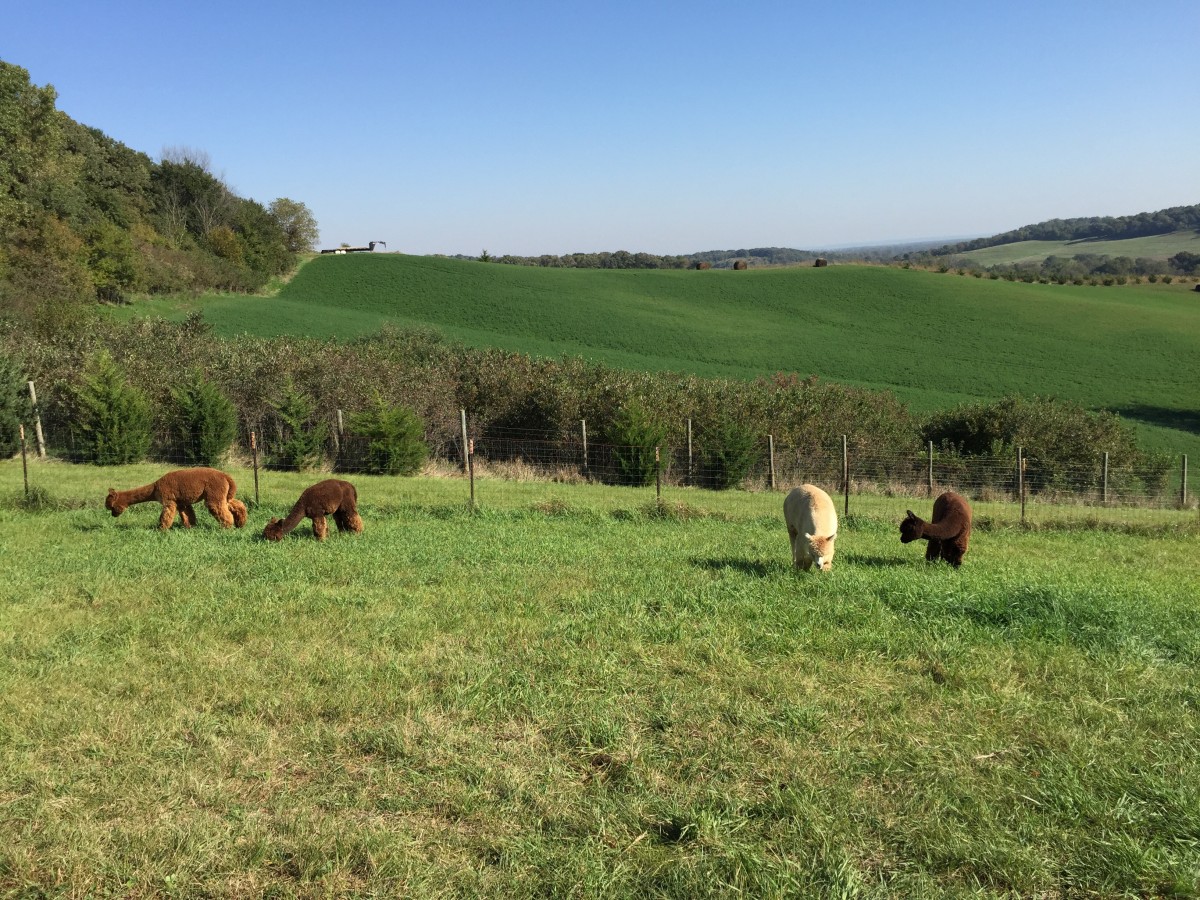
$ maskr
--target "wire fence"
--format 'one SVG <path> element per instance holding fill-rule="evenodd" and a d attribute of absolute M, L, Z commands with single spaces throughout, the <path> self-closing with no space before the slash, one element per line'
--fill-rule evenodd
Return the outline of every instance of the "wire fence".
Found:
<path fill-rule="evenodd" d="M 1200 508 L 1186 456 L 1178 456 L 1173 465 L 1140 468 L 1110 466 L 1107 454 L 1097 453 L 1089 463 L 1046 469 L 1038 458 L 1019 451 L 1010 459 L 972 457 L 939 451 L 930 444 L 923 449 L 874 449 L 855 447 L 844 437 L 833 446 L 816 448 L 780 445 L 769 435 L 744 447 L 702 446 L 687 438 L 657 448 L 590 441 L 585 422 L 570 435 L 491 426 L 481 431 L 472 429 L 464 413 L 460 434 L 451 439 L 427 441 L 430 464 L 442 472 L 456 473 L 465 480 L 464 498 L 476 503 L 476 477 L 579 484 L 594 483 L 625 485 L 678 499 L 720 490 L 782 493 L 802 483 L 816 484 L 833 496 L 842 514 L 901 519 L 909 508 L 924 516 L 933 498 L 950 489 L 970 498 L 978 515 L 997 523 L 1049 524 L 1069 521 L 1083 526 L 1141 522 L 1200 522 Z M 327 430 L 306 472 L 334 475 L 379 474 L 378 456 L 368 440 L 335 427 Z M 274 471 L 296 467 L 279 465 L 278 434 L 264 438 L 253 431 L 239 437 L 219 464 L 254 470 L 254 489 Z M 74 460 L 79 455 L 71 429 L 57 428 L 34 437 L 22 430 L 23 456 Z M 183 445 L 165 433 L 154 436 L 147 460 L 177 467 L 197 463 L 196 447 Z M 36 479 L 54 479 L 52 468 L 38 471 Z"/>

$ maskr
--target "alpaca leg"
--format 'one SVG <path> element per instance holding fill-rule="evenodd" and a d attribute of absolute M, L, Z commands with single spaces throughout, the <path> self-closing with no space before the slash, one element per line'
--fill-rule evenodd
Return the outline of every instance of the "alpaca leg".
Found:
<path fill-rule="evenodd" d="M 232 527 L 234 518 L 227 503 L 223 500 L 206 500 L 206 505 L 209 511 L 220 524 L 224 528 Z"/>
<path fill-rule="evenodd" d="M 325 516 L 322 515 L 312 516 L 313 526 L 313 531 L 315 538 L 319 541 L 325 540 L 327 532 L 327 524 Z"/>
<path fill-rule="evenodd" d="M 160 515 L 159 526 L 160 530 L 169 530 L 173 524 L 177 509 L 176 504 L 172 501 L 163 501 L 162 506 L 162 511 Z"/>
<path fill-rule="evenodd" d="M 191 504 L 179 504 L 178 509 L 181 522 L 185 528 L 192 528 L 196 523 L 196 514 L 194 508 Z"/>
<path fill-rule="evenodd" d="M 797 551 L 797 542 L 798 532 L 789 525 L 788 530 L 789 540 L 790 542 L 794 568 L 800 568 L 800 560 Z"/>
<path fill-rule="evenodd" d="M 942 550 L 942 558 L 954 567 L 960 567 L 966 552 L 957 542 L 948 541 L 944 543 Z"/>
<path fill-rule="evenodd" d="M 228 501 L 230 510 L 232 514 L 234 526 L 238 528 L 244 527 L 248 520 L 248 512 L 245 504 L 238 500 L 232 499 Z"/>
<path fill-rule="evenodd" d="M 929 562 L 936 562 L 940 557 L 942 550 L 942 544 L 941 539 L 929 538 L 926 553 L 926 560 Z"/>
<path fill-rule="evenodd" d="M 361 533 L 363 530 L 363 522 L 360 516 L 356 512 L 350 514 L 347 521 L 348 530 L 354 533 Z"/>

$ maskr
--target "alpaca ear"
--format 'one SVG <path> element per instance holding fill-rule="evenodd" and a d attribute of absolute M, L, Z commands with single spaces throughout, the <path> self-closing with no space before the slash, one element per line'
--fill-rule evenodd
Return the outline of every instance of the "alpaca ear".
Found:
<path fill-rule="evenodd" d="M 911 519 L 916 518 L 916 516 L 914 512 L 910 510 L 907 510 L 907 517 Z"/>
<path fill-rule="evenodd" d="M 805 532 L 804 537 L 806 541 L 811 541 L 814 536 L 814 535 L 810 533 L 806 533 Z"/>

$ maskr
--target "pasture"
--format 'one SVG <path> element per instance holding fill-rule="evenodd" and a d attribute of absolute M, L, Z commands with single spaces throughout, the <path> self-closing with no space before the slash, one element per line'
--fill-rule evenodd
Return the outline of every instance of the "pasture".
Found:
<path fill-rule="evenodd" d="M 961 257 L 983 266 L 988 266 L 1034 262 L 1039 263 L 1049 256 L 1070 257 L 1080 254 L 1093 254 L 1136 258 L 1141 257 L 1164 260 L 1182 252 L 1200 252 L 1200 234 L 1194 231 L 1179 231 L 1172 233 L 1120 240 L 1081 239 L 1065 241 L 1023 241 L 983 248 L 961 254 Z"/>
<path fill-rule="evenodd" d="M 306 523 L 277 545 L 257 537 L 269 515 L 282 515 L 314 476 L 271 474 L 245 531 L 222 530 L 206 515 L 192 531 L 157 532 L 157 505 L 135 506 L 115 520 L 101 507 L 105 489 L 148 482 L 160 467 L 97 468 L 36 464 L 37 504 L 22 504 L 20 463 L 0 462 L 0 548 L 8 575 L 0 587 L 0 891 L 17 896 L 580 896 L 837 896 L 841 897 L 1196 896 L 1200 891 L 1200 632 L 1194 567 L 1200 536 L 1194 526 L 1062 530 L 980 529 L 962 570 L 924 564 L 921 545 L 900 546 L 895 522 L 866 508 L 843 525 L 832 573 L 799 575 L 791 570 L 780 495 L 673 490 L 660 509 L 644 490 L 483 480 L 480 509 L 467 510 L 460 478 L 356 478 L 365 532 L 315 542 Z M 253 500 L 252 478 L 235 469 L 241 499 Z"/>
<path fill-rule="evenodd" d="M 543 269 L 394 254 L 356 255 L 312 259 L 275 297 L 228 296 L 142 301 L 119 314 L 179 317 L 200 310 L 218 335 L 302 335 L 349 340 L 385 325 L 434 329 L 469 346 L 494 347 L 540 356 L 576 355 L 621 368 L 748 379 L 784 372 L 893 392 L 916 410 L 925 411 L 1012 394 L 1052 396 L 1118 412 L 1140 425 L 1147 445 L 1200 455 L 1195 423 L 1200 391 L 1192 374 L 1200 333 L 1200 303 L 1188 284 L 1144 285 L 1107 288 L 1014 283 L 885 267 L 843 266 L 732 271 L 596 270 Z"/>

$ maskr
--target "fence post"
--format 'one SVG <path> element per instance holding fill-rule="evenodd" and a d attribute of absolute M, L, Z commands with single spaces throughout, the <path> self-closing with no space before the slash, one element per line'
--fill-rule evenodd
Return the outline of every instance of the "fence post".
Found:
<path fill-rule="evenodd" d="M 589 466 L 588 443 L 586 419 L 582 419 L 581 424 L 583 448 L 583 452 L 582 471 L 585 478 L 589 478 Z"/>
<path fill-rule="evenodd" d="M 1017 447 L 1017 478 L 1020 509 L 1020 524 L 1024 526 L 1025 522 L 1025 461 L 1023 453 L 1023 447 Z"/>
<path fill-rule="evenodd" d="M 844 497 L 844 518 L 849 518 L 849 513 L 850 481 L 849 476 L 848 441 L 847 435 L 842 435 L 842 470 Z"/>
<path fill-rule="evenodd" d="M 1183 453 L 1182 458 L 1181 487 L 1180 500 L 1180 506 L 1185 509 L 1187 504 L 1187 478 L 1188 476 L 1187 455 Z"/>
<path fill-rule="evenodd" d="M 470 505 L 472 512 L 475 508 L 475 491 L 473 465 L 473 454 L 474 448 L 473 443 L 473 439 L 468 441 L 467 450 L 468 469 L 470 486 Z"/>
<path fill-rule="evenodd" d="M 342 442 L 344 435 L 344 426 L 343 411 L 337 408 L 336 415 L 336 423 L 334 439 L 335 447 L 335 456 L 340 455 Z"/>
<path fill-rule="evenodd" d="M 468 473 L 469 467 L 468 433 L 467 426 L 467 420 L 465 408 L 460 409 L 461 421 L 461 428 L 463 455 L 462 465 L 464 474 Z"/>
<path fill-rule="evenodd" d="M 1102 479 L 1102 505 L 1108 506 L 1108 487 L 1109 465 L 1109 452 L 1105 451 L 1103 454 Z"/>
<path fill-rule="evenodd" d="M 656 471 L 656 501 L 661 507 L 661 469 L 660 446 L 656 445 L 655 451 Z"/>
<path fill-rule="evenodd" d="M 686 482 L 690 487 L 693 483 L 693 442 L 692 419 L 688 418 L 686 421 L 687 429 L 687 467 Z"/>
<path fill-rule="evenodd" d="M 255 505 L 259 506 L 259 487 L 258 458 L 256 438 L 256 434 L 253 430 L 250 435 L 251 441 L 252 460 L 254 479 L 255 501 Z"/>
<path fill-rule="evenodd" d="M 769 434 L 768 439 L 769 463 L 769 490 L 775 490 L 776 485 L 775 462 L 773 435 Z"/>
<path fill-rule="evenodd" d="M 24 424 L 19 424 L 19 431 L 24 482 L 24 495 L 27 502 L 29 495 L 28 473 L 26 455 L 26 442 Z"/>
<path fill-rule="evenodd" d="M 928 493 L 932 498 L 934 491 L 934 479 L 933 442 L 930 440 L 927 447 L 928 461 L 928 474 L 927 479 Z"/>
<path fill-rule="evenodd" d="M 28 384 L 28 386 L 34 420 L 35 433 L 39 459 L 44 459 L 46 456 L 45 444 L 34 383 L 31 379 Z"/>

